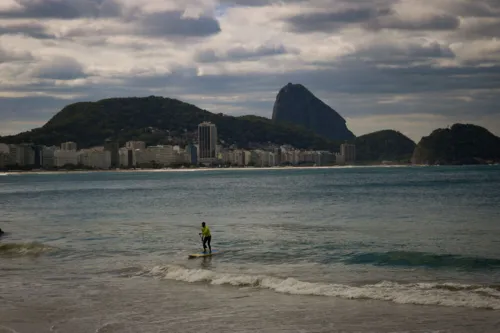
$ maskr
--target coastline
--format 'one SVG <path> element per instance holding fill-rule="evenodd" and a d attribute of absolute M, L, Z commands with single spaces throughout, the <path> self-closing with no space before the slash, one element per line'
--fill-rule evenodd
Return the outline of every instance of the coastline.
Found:
<path fill-rule="evenodd" d="M 129 172 L 134 173 L 157 172 L 192 172 L 215 171 L 226 171 L 230 170 L 234 171 L 251 170 L 297 170 L 320 169 L 334 169 L 357 168 L 382 167 L 384 168 L 391 167 L 417 167 L 425 165 L 390 164 L 390 165 L 377 164 L 371 165 L 346 165 L 324 166 L 291 166 L 259 167 L 237 167 L 215 168 L 167 168 L 155 169 L 151 168 L 137 169 L 121 169 L 99 170 L 21 170 L 4 171 L 0 172 L 0 176 L 13 175 L 40 174 L 75 174 L 98 173 L 125 173 Z"/>

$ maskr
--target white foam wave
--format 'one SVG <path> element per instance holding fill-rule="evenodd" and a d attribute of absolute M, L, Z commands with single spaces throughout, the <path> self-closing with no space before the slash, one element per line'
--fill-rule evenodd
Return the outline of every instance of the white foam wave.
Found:
<path fill-rule="evenodd" d="M 329 284 L 305 282 L 292 278 L 283 278 L 261 275 L 242 275 L 222 273 L 201 269 L 189 269 L 179 266 L 172 265 L 170 266 L 157 266 L 143 273 L 159 278 L 188 282 L 204 282 L 216 285 L 229 285 L 243 287 L 253 286 L 252 287 L 268 289 L 281 293 L 296 295 L 309 295 L 339 297 L 349 299 L 368 299 L 388 301 L 401 304 L 434 305 L 453 307 L 465 307 L 500 310 L 500 300 L 498 290 L 489 287 L 457 284 L 420 283 L 410 284 L 402 284 L 386 281 L 375 284 L 359 286 L 352 286 L 340 284 Z"/>

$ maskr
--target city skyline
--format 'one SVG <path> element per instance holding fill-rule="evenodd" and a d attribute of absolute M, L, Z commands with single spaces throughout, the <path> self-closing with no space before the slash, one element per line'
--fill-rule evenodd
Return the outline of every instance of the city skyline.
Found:
<path fill-rule="evenodd" d="M 179 165 L 190 165 L 201 166 L 219 165 L 271 167 L 287 164 L 292 165 L 307 164 L 318 165 L 351 164 L 356 161 L 355 144 L 341 144 L 338 152 L 297 149 L 289 145 L 282 145 L 270 144 L 267 148 L 247 149 L 240 149 L 230 146 L 223 147 L 218 141 L 216 124 L 208 122 L 203 122 L 198 125 L 198 140 L 194 145 L 191 141 L 182 147 L 178 145 L 147 145 L 142 141 L 127 141 L 121 148 L 118 142 L 109 139 L 104 141 L 102 146 L 79 149 L 77 143 L 71 141 L 63 142 L 58 146 L 47 146 L 34 143 L 8 144 L 0 143 L 0 168 L 7 168 L 28 167 L 36 169 L 45 169 L 75 167 L 86 167 L 98 169 L 142 168 L 169 167 Z"/>
<path fill-rule="evenodd" d="M 498 81 L 500 74 L 500 5 L 494 0 L 395 1 L 381 0 L 351 2 L 343 0 L 252 1 L 244 0 L 129 1 L 119 0 L 96 1 L 88 0 L 18 1 L 8 0 L 0 8 L 0 74 L 4 79 L 0 86 L 0 135 L 13 134 L 41 126 L 66 105 L 79 101 L 95 101 L 103 98 L 158 95 L 183 100 L 213 112 L 233 115 L 254 114 L 270 118 L 277 91 L 288 82 L 304 84 L 320 98 L 346 118 L 348 126 L 357 136 L 382 129 L 396 129 L 416 141 L 436 128 L 444 128 L 454 123 L 472 123 L 485 127 L 500 136 Z"/>

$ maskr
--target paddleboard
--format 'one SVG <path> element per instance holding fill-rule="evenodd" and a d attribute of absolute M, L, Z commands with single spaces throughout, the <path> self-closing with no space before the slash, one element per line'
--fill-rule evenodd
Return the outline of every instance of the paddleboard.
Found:
<path fill-rule="evenodd" d="M 190 253 L 189 258 L 206 257 L 207 257 L 218 254 L 221 252 L 217 250 L 212 250 L 211 254 L 210 252 L 209 254 L 208 249 L 206 253 L 202 252 L 202 251 L 197 253 L 191 254 Z"/>

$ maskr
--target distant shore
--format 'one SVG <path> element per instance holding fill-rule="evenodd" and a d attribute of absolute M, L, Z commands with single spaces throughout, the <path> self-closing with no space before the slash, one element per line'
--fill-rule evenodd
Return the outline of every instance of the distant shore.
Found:
<path fill-rule="evenodd" d="M 198 168 L 163 168 L 159 169 L 149 168 L 125 169 L 117 169 L 103 170 L 97 169 L 87 170 L 83 169 L 67 170 L 44 170 L 40 169 L 34 170 L 20 170 L 0 171 L 0 175 L 33 174 L 56 174 L 95 173 L 93 172 L 102 173 L 122 173 L 130 172 L 134 173 L 145 172 L 198 172 L 209 171 L 248 170 L 296 170 L 319 169 L 335 169 L 352 168 L 375 167 L 407 167 L 413 165 L 401 164 L 374 164 L 372 165 L 346 165 L 324 166 L 287 166 L 265 167 L 224 167 L 218 168 L 214 167 Z"/>

